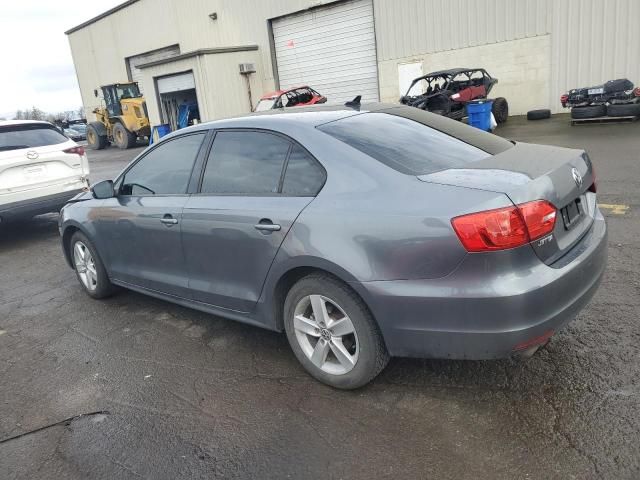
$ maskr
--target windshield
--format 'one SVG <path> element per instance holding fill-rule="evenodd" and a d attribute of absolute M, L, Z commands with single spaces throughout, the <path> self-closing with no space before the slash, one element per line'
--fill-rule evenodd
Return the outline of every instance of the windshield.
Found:
<path fill-rule="evenodd" d="M 116 87 L 117 91 L 117 95 L 119 99 L 128 98 L 133 98 L 142 96 L 138 88 L 137 84 L 133 84 L 117 85 Z"/>
<path fill-rule="evenodd" d="M 5 151 L 19 149 L 30 148 L 63 143 L 69 140 L 57 130 L 53 125 L 41 124 L 16 124 L 18 125 L 0 126 L 0 151 Z"/>
<path fill-rule="evenodd" d="M 256 112 L 269 110 L 273 108 L 275 103 L 276 97 L 272 97 L 272 98 L 265 99 L 261 99 L 256 106 L 254 111 L 256 111 Z"/>
<path fill-rule="evenodd" d="M 449 78 L 445 76 L 436 76 L 434 77 L 429 77 L 420 80 L 410 87 L 409 91 L 407 92 L 407 96 L 417 96 L 419 95 L 436 93 L 442 90 L 446 90 L 449 83 Z"/>

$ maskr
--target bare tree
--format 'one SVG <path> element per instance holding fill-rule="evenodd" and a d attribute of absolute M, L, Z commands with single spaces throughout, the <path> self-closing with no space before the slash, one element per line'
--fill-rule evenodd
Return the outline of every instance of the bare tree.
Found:
<path fill-rule="evenodd" d="M 45 112 L 34 106 L 33 106 L 30 113 L 30 119 L 35 120 L 44 120 L 46 115 Z"/>
<path fill-rule="evenodd" d="M 24 120 L 25 118 L 25 116 L 22 110 L 17 110 L 15 115 L 14 120 Z"/>

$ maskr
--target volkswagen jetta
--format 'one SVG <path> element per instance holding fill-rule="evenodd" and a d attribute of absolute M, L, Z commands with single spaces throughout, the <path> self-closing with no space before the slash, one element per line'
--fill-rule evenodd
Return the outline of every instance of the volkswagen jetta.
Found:
<path fill-rule="evenodd" d="M 596 203 L 596 184 L 592 163 L 584 151 L 512 142 L 422 110 L 403 106 L 377 104 L 357 107 L 321 107 L 271 112 L 202 124 L 173 133 L 143 152 L 113 181 L 102 182 L 73 200 L 61 212 L 60 225 L 64 255 L 89 296 L 103 298 L 120 286 L 200 310 L 285 333 L 296 357 L 313 377 L 338 388 L 356 388 L 369 382 L 384 368 L 390 356 L 489 359 L 533 353 L 582 309 L 596 291 L 606 264 L 606 225 Z"/>

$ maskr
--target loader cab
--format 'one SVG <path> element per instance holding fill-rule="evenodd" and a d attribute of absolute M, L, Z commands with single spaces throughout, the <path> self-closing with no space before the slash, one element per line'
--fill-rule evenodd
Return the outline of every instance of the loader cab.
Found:
<path fill-rule="evenodd" d="M 114 84 L 101 87 L 105 103 L 109 116 L 113 117 L 122 115 L 122 111 L 121 100 L 124 99 L 136 98 L 143 97 L 136 82 L 132 82 L 130 83 Z"/>

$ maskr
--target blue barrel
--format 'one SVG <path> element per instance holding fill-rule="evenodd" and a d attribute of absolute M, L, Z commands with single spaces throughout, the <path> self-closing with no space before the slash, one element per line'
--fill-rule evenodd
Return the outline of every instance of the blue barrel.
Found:
<path fill-rule="evenodd" d="M 153 127 L 152 130 L 149 144 L 151 145 L 157 141 L 162 137 L 170 133 L 171 129 L 169 124 L 161 124 Z"/>
<path fill-rule="evenodd" d="M 491 126 L 491 116 L 493 100 L 483 99 L 471 101 L 467 104 L 468 124 L 485 131 L 489 131 Z"/>

